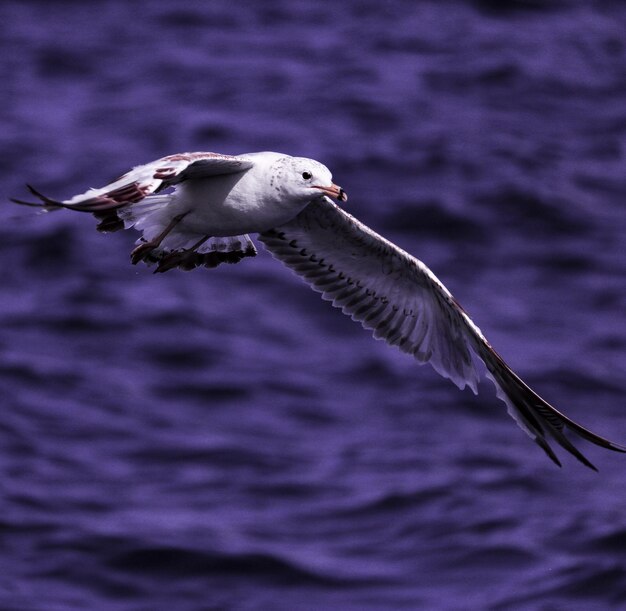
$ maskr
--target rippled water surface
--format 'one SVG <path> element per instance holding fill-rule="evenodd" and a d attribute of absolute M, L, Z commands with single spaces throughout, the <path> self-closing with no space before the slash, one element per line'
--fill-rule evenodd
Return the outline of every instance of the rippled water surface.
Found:
<path fill-rule="evenodd" d="M 135 237 L 129 233 L 97 234 L 91 216 L 60 212 L 43 216 L 8 203 L 29 181 L 59 199 L 104 183 L 134 165 L 186 149 L 232 153 L 268 149 L 318 158 L 350 195 L 349 211 L 432 266 L 515 370 L 559 409 L 600 433 L 626 443 L 626 8 L 610 2 L 311 2 L 264 2 L 3 2 L 0 6 L 0 170 L 2 286 L 0 298 L 0 604 L 2 609 L 600 609 L 626 606 L 626 457 L 587 446 L 583 449 L 601 471 L 594 474 L 566 455 L 559 471 L 512 422 L 487 383 L 476 398 L 377 341 L 333 309 L 266 253 L 231 267 L 156 275 L 127 261 Z"/>

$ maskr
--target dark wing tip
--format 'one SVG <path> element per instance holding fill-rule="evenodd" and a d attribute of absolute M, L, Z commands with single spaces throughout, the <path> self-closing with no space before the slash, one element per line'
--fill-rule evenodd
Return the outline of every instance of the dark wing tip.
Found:
<path fill-rule="evenodd" d="M 585 440 L 598 446 L 606 449 L 621 453 L 626 453 L 626 446 L 613 442 L 591 431 L 567 417 L 563 414 L 559 414 L 565 425 L 569 429 Z"/>
<path fill-rule="evenodd" d="M 63 203 L 57 200 L 53 200 L 44 195 L 36 189 L 30 184 L 26 184 L 26 186 L 31 193 L 36 197 L 42 201 L 45 206 L 54 207 L 64 207 Z"/>
<path fill-rule="evenodd" d="M 561 468 L 562 464 L 551 447 L 543 437 L 537 436 L 534 440 L 542 449 L 546 454 L 557 466 Z"/>
<path fill-rule="evenodd" d="M 44 206 L 46 205 L 41 202 L 31 202 L 22 200 L 15 198 L 9 198 L 9 201 L 21 205 L 40 208 L 46 207 Z"/>
<path fill-rule="evenodd" d="M 38 202 L 32 202 L 10 197 L 10 201 L 17 204 L 34 207 L 43 208 L 47 210 L 62 208 L 66 206 L 62 202 L 51 199 L 41 193 L 30 184 L 26 184 L 27 189 L 40 201 Z"/>
<path fill-rule="evenodd" d="M 477 338 L 481 341 L 478 345 L 479 354 L 490 373 L 492 379 L 503 394 L 498 396 L 517 413 L 525 428 L 553 462 L 559 466 L 562 465 L 547 441 L 551 439 L 587 467 L 597 472 L 599 470 L 582 453 L 566 435 L 564 429 L 566 429 L 578 437 L 599 447 L 626 454 L 626 448 L 592 432 L 574 421 L 545 401 L 517 376 L 491 346 L 481 338 Z"/>
<path fill-rule="evenodd" d="M 583 439 L 599 447 L 621 453 L 626 453 L 626 447 L 615 443 L 601 436 L 594 433 L 563 415 L 560 415 L 563 417 L 565 426 Z M 557 442 L 573 455 L 581 462 L 590 468 L 597 472 L 599 470 L 568 441 L 564 442 L 557 438 Z M 561 432 L 560 437 L 565 437 Z"/>
<path fill-rule="evenodd" d="M 553 436 L 559 444 L 567 451 L 583 464 L 589 468 L 597 472 L 598 470 L 593 463 L 590 462 L 583 453 L 578 450 L 575 445 L 566 438 L 564 434 L 560 431 L 551 430 Z"/>

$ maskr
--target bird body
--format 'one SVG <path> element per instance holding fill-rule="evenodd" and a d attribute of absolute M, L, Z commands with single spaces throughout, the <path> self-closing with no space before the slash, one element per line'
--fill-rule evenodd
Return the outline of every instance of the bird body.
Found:
<path fill-rule="evenodd" d="M 283 224 L 290 220 L 312 200 L 309 192 L 304 197 L 295 201 L 285 196 L 280 180 L 276 180 L 267 188 L 266 177 L 274 175 L 280 176 L 280 167 L 288 158 L 278 153 L 264 152 L 239 156 L 242 160 L 253 163 L 250 167 L 236 173 L 222 174 L 206 178 L 181 182 L 178 189 L 171 195 L 171 202 L 176 207 L 169 211 L 170 205 L 166 206 L 167 218 L 189 211 L 189 215 L 181 222 L 181 226 L 202 235 L 227 236 L 264 231 Z M 312 161 L 305 160 L 302 167 L 313 167 Z"/>
<path fill-rule="evenodd" d="M 172 155 L 137 167 L 102 189 L 93 189 L 64 201 L 51 200 L 30 187 L 41 203 L 14 202 L 42 206 L 47 210 L 64 208 L 93 213 L 99 221 L 98 230 L 109 231 L 133 227 L 143 233 L 131 255 L 132 262 L 156 263 L 158 273 L 177 267 L 184 269 L 237 262 L 257 253 L 248 233 L 256 233 L 272 255 L 301 276 L 317 292 L 379 338 L 414 357 L 420 363 L 430 363 L 438 373 L 454 382 L 460 389 L 469 386 L 474 392 L 483 373 L 495 384 L 497 396 L 506 404 L 509 414 L 557 465 L 561 465 L 549 442 L 553 440 L 587 466 L 596 469 L 566 435 L 565 430 L 605 449 L 626 453 L 626 449 L 578 425 L 539 396 L 516 375 L 493 348 L 459 303 L 425 264 L 393 244 L 333 203 L 330 198 L 347 201 L 345 191 L 333 183 L 330 170 L 315 160 L 268 152 L 234 156 L 203 152 Z"/>

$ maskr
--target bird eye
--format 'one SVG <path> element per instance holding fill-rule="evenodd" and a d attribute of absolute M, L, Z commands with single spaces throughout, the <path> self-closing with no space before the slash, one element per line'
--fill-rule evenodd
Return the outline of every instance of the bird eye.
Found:
<path fill-rule="evenodd" d="M 308 171 L 304 171 L 302 174 L 302 178 L 306 180 L 308 180 L 312 178 L 312 173 Z"/>

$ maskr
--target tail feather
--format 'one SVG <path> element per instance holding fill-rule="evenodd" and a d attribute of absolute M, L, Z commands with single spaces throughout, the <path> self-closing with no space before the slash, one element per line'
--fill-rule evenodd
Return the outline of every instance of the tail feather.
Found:
<path fill-rule="evenodd" d="M 154 221 L 155 230 L 159 228 L 163 222 L 159 215 L 154 215 L 154 213 L 166 207 L 171 201 L 171 194 L 166 195 L 161 195 L 149 196 L 138 202 L 131 205 L 120 206 L 112 208 L 105 208 L 98 210 L 89 210 L 99 222 L 96 229 L 101 232 L 113 232 L 134 227 L 139 230 L 150 225 L 151 221 Z"/>
<path fill-rule="evenodd" d="M 156 213 L 167 206 L 172 202 L 172 194 L 157 195 L 149 196 L 139 202 L 135 203 L 131 206 L 126 206 L 113 211 L 116 215 L 123 223 L 125 229 L 134 228 L 138 230 L 145 230 L 152 223 L 159 224 L 163 222 Z"/>
<path fill-rule="evenodd" d="M 247 257 L 256 256 L 256 249 L 245 249 L 247 250 L 219 251 L 213 251 L 205 253 L 200 253 L 196 251 L 175 251 L 165 255 L 159 259 L 155 273 L 162 273 L 174 268 L 178 268 L 184 271 L 189 271 L 199 267 L 214 268 L 223 263 L 235 264 Z"/>
<path fill-rule="evenodd" d="M 214 268 L 223 263 L 235 264 L 247 257 L 256 256 L 257 251 L 249 235 L 222 237 L 212 237 L 180 232 L 172 231 L 163 241 L 159 247 L 150 250 L 141 256 L 141 260 L 148 265 L 156 264 L 155 273 L 161 273 L 176 268 L 189 271 L 199 267 Z M 147 242 L 143 237 L 137 242 L 138 246 Z"/>

